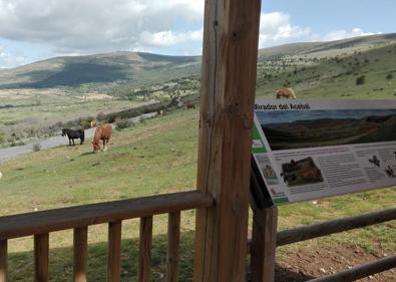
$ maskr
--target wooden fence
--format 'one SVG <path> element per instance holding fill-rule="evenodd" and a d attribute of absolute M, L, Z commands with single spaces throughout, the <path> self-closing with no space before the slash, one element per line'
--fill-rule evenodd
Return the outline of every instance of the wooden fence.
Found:
<path fill-rule="evenodd" d="M 107 277 L 109 282 L 120 282 L 121 236 L 122 221 L 127 219 L 140 218 L 139 270 L 139 281 L 144 282 L 150 281 L 151 250 L 153 215 L 168 214 L 168 241 L 167 264 L 167 281 L 172 282 L 177 281 L 180 231 L 180 212 L 184 210 L 213 207 L 213 198 L 197 191 L 192 191 L 135 199 L 80 206 L 4 217 L 0 217 L 0 282 L 7 282 L 7 243 L 9 239 L 34 235 L 34 257 L 35 267 L 34 280 L 38 282 L 45 282 L 49 280 L 48 273 L 49 249 L 49 236 L 50 232 L 73 229 L 74 254 L 73 265 L 73 282 L 86 282 L 87 254 L 87 241 L 88 227 L 92 225 L 108 223 L 108 256 Z"/>
<path fill-rule="evenodd" d="M 251 255 L 251 265 L 252 281 L 257 282 L 270 282 L 274 281 L 276 247 L 282 246 L 307 240 L 364 227 L 389 221 L 396 220 L 396 208 L 392 208 L 381 211 L 364 214 L 311 225 L 303 226 L 277 232 L 277 207 L 270 207 L 261 209 L 254 208 L 253 227 L 253 235 L 252 239 L 249 243 Z M 344 271 L 309 281 L 313 282 L 323 282 L 352 281 L 394 268 L 396 267 L 396 255 L 394 255 L 369 263 L 351 268 Z"/>

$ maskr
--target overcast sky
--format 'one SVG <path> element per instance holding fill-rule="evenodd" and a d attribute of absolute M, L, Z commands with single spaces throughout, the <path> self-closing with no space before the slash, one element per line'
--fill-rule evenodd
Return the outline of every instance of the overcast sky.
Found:
<path fill-rule="evenodd" d="M 203 0 L 0 0 L 0 68 L 12 67 L 51 57 L 62 55 L 75 55 L 108 52 L 122 50 L 151 52 L 174 55 L 196 55 L 201 53 L 203 16 Z M 293 42 L 327 40 L 332 40 L 371 34 L 396 32 L 394 17 L 396 10 L 396 0 L 263 0 L 260 40 L 260 48 Z"/>

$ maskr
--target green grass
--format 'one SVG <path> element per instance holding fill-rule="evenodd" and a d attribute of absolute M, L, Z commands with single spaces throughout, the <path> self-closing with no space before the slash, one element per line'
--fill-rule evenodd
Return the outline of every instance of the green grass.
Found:
<path fill-rule="evenodd" d="M 107 201 L 195 189 L 198 133 L 198 110 L 190 111 L 177 111 L 121 131 L 114 131 L 109 151 L 93 155 L 89 139 L 84 145 L 72 147 L 65 146 L 37 152 L 0 165 L 3 176 L 0 182 L 0 215 L 6 215 Z M 274 90 L 288 80 L 296 91 L 298 98 L 396 98 L 396 80 L 385 78 L 390 72 L 396 78 L 396 44 L 386 44 L 382 42 L 374 46 L 352 47 L 345 49 L 334 49 L 327 44 L 320 50 L 321 44 L 314 44 L 310 47 L 313 51 L 307 55 L 299 55 L 284 69 L 280 68 L 283 59 L 274 61 L 272 66 L 261 58 L 259 63 L 257 97 L 274 98 Z M 396 188 L 378 190 L 319 200 L 316 204 L 309 202 L 286 205 L 279 208 L 279 228 L 283 229 L 391 207 L 396 204 Z M 73 88 L 68 96 L 57 95 L 45 97 L 39 96 L 24 100 L 3 101 L 27 106 L 14 112 L 10 109 L 0 110 L 0 121 L 9 128 L 11 123 L 18 125 L 29 124 L 39 117 L 51 122 L 59 116 L 65 118 L 67 112 L 77 117 L 109 109 L 113 110 L 133 106 L 123 101 L 98 101 L 87 104 L 79 103 Z M 396 253 L 396 242 L 395 237 L 396 221 L 279 248 L 278 259 L 287 261 L 287 254 L 304 249 L 317 249 L 321 246 L 358 246 L 370 253 L 381 256 L 385 253 Z M 70 281 L 72 269 L 72 231 L 50 233 L 50 269 L 51 281 Z M 89 227 L 89 281 L 105 281 L 107 229 L 106 224 Z M 10 241 L 10 281 L 31 281 L 33 271 L 32 238 L 21 238 Z M 123 221 L 122 268 L 122 281 L 136 281 L 139 224 L 137 220 Z M 182 243 L 180 281 L 190 281 L 192 275 L 193 239 L 195 224 L 195 211 L 182 212 Z M 165 270 L 167 215 L 154 217 L 153 277 L 154 281 L 163 281 Z M 296 46 L 290 46 L 266 52 L 263 56 L 277 55 L 280 51 L 293 53 Z M 366 83 L 357 87 L 355 78 L 360 75 L 365 75 Z M 335 61 L 334 56 L 342 57 L 342 63 Z M 142 76 L 147 76 L 151 70 L 145 70 Z M 265 77 L 265 73 L 271 73 L 271 78 Z M 56 108 L 63 103 L 66 108 Z M 306 57 L 307 62 L 299 60 Z M 357 59 L 360 65 L 354 65 Z"/>
<path fill-rule="evenodd" d="M 109 151 L 92 155 L 90 144 L 71 148 L 64 146 L 49 150 L 38 152 L 1 165 L 2 176 L 0 191 L 1 216 L 11 214 L 98 202 L 195 189 L 198 111 L 178 111 L 161 118 L 146 121 L 145 123 L 122 131 L 115 131 Z M 280 207 L 280 229 L 381 209 L 392 206 L 396 201 L 396 189 L 386 189 L 320 200 L 317 205 L 310 203 L 299 203 Z M 371 253 L 396 252 L 396 242 L 394 238 L 396 221 L 367 228 L 281 248 L 278 254 L 280 259 L 287 259 L 287 253 L 312 246 L 323 245 L 344 244 L 361 247 Z M 70 281 L 72 269 L 71 253 L 72 237 L 71 231 L 52 233 L 50 237 L 51 254 L 50 267 L 51 281 Z M 90 226 L 89 233 L 89 273 L 90 281 L 105 281 L 107 225 Z M 10 241 L 10 269 L 11 281 L 30 281 L 33 266 L 31 238 L 23 238 Z M 137 273 L 138 220 L 124 221 L 123 230 L 122 281 L 135 281 Z M 153 277 L 155 281 L 162 281 L 165 271 L 167 215 L 154 217 Z M 191 281 L 192 265 L 193 232 L 195 225 L 195 211 L 182 212 L 182 240 L 181 281 Z"/>

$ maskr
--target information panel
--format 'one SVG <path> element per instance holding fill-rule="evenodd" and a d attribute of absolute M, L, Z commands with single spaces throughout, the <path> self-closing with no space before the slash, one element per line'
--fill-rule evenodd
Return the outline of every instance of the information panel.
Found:
<path fill-rule="evenodd" d="M 380 188 L 388 187 L 396 185 L 396 100 L 261 100 L 257 100 L 255 106 L 255 126 L 253 134 L 253 156 L 260 170 L 261 175 L 274 202 L 279 204 L 284 203 L 301 201 Z"/>

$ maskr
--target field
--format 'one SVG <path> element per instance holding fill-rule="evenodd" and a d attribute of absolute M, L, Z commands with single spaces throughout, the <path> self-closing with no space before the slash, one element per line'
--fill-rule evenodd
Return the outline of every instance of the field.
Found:
<path fill-rule="evenodd" d="M 63 146 L 37 152 L 0 164 L 3 177 L 0 181 L 0 216 L 78 205 L 195 189 L 198 133 L 198 109 L 165 111 L 164 117 L 160 117 L 114 132 L 109 151 L 93 155 L 90 143 L 73 147 Z M 89 116 L 95 117 L 101 112 L 111 112 L 142 105 L 151 101 L 170 101 L 177 96 L 186 96 L 190 99 L 197 99 L 199 65 L 196 58 L 173 58 L 148 54 L 118 53 L 112 56 L 100 55 L 88 58 L 100 65 L 101 77 L 93 78 L 87 74 L 81 76 L 84 81 L 78 84 L 78 75 L 69 76 L 76 71 L 91 70 L 92 65 L 75 66 L 76 60 L 59 58 L 1 73 L 0 80 L 0 137 L 4 146 L 21 142 L 30 142 L 47 136 L 48 132 L 41 131 L 56 123 Z M 396 98 L 396 35 L 371 37 L 361 41 L 348 40 L 334 43 L 307 43 L 260 50 L 257 96 L 274 98 L 274 90 L 284 85 L 295 88 L 298 98 L 340 98 L 357 99 Z M 396 221 L 280 248 L 278 252 L 277 278 L 281 281 L 300 281 L 396 253 Z M 393 207 L 396 202 L 396 187 L 380 190 L 289 205 L 280 207 L 279 229 L 283 229 L 330 219 Z M 72 270 L 72 231 L 54 233 L 50 235 L 50 281 L 70 281 Z M 33 241 L 31 237 L 10 240 L 10 281 L 31 281 L 33 270 Z M 139 221 L 131 220 L 123 223 L 122 264 L 122 281 L 137 281 Z M 89 228 L 89 281 L 105 281 L 107 226 L 100 225 Z M 191 281 L 195 211 L 182 212 L 182 243 L 180 281 Z M 167 216 L 156 216 L 154 220 L 153 281 L 164 281 L 166 248 Z M 366 281 L 394 281 L 396 271 L 389 271 Z M 129 65 L 121 65 L 126 57 L 131 65 L 136 59 L 139 65 L 130 72 L 125 72 Z M 55 76 L 60 64 L 71 65 Z M 117 71 L 110 75 L 110 83 L 103 75 L 113 69 Z M 31 126 L 35 128 L 31 137 L 26 134 Z M 6 85 L 7 80 L 17 81 L 12 87 Z M 170 77 L 164 77 L 168 67 Z M 363 83 L 356 81 L 364 75 Z"/>
<path fill-rule="evenodd" d="M 195 188 L 198 111 L 178 111 L 162 118 L 150 120 L 145 123 L 121 132 L 116 132 L 109 151 L 101 154 L 91 154 L 89 145 L 78 146 L 74 148 L 62 147 L 35 153 L 4 164 L 1 168 L 4 176 L 0 188 L 2 196 L 0 200 L 3 215 L 104 201 L 187 190 Z M 366 211 L 377 210 L 392 206 L 396 200 L 396 189 L 387 189 L 378 191 L 321 200 L 316 204 L 304 203 L 280 207 L 280 229 L 284 228 Z M 396 245 L 394 238 L 395 221 L 356 231 L 282 248 L 278 255 L 282 265 L 289 263 L 297 253 L 313 253 L 321 247 L 335 251 L 344 247 L 361 252 L 361 257 L 373 256 L 395 253 Z M 69 281 L 72 269 L 71 258 L 71 232 L 59 232 L 51 235 L 51 256 L 50 265 L 52 281 Z M 10 241 L 11 259 L 11 281 L 27 281 L 23 278 L 32 273 L 32 241 L 30 237 Z M 100 225 L 91 228 L 89 233 L 90 251 L 90 281 L 105 281 L 101 273 L 105 272 L 106 250 L 106 226 Z M 138 221 L 125 222 L 123 230 L 123 281 L 129 281 L 136 278 Z M 194 211 L 189 211 L 182 214 L 183 243 L 181 281 L 191 281 L 192 242 L 194 225 Z M 154 281 L 162 281 L 166 248 L 166 216 L 155 217 L 155 241 L 153 253 Z M 312 268 L 312 274 L 320 270 Z M 330 248 L 335 244 L 340 246 L 336 248 Z M 341 262 L 338 267 L 346 267 Z"/>

